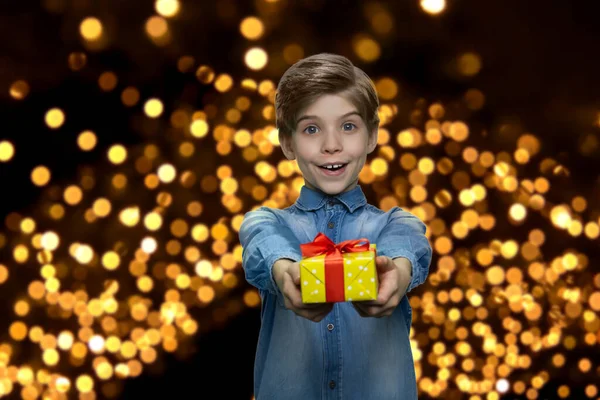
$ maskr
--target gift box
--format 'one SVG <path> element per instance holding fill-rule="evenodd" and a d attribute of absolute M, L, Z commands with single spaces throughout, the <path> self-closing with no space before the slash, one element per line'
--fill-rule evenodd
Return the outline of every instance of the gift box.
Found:
<path fill-rule="evenodd" d="M 299 263 L 301 292 L 303 303 L 320 303 L 354 301 L 376 300 L 379 286 L 376 268 L 376 245 L 371 243 L 366 239 L 349 240 L 336 244 L 320 232 L 311 243 L 300 244 L 303 258 Z"/>

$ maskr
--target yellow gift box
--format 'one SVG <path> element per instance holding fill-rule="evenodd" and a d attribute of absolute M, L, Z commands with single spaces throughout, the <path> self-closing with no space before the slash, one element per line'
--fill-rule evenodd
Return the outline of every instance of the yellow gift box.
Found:
<path fill-rule="evenodd" d="M 376 246 L 365 239 L 351 240 L 336 244 L 331 241 L 326 235 L 319 233 L 312 243 L 301 244 L 303 258 L 300 262 L 300 283 L 303 303 L 317 303 L 376 300 L 378 292 L 378 280 L 376 266 Z"/>

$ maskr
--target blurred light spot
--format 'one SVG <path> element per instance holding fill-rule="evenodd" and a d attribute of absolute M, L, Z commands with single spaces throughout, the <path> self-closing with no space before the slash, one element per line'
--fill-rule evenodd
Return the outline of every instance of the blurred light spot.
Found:
<path fill-rule="evenodd" d="M 438 103 L 435 103 L 429 106 L 428 112 L 431 117 L 437 120 L 441 120 L 444 116 L 445 114 L 445 110 L 442 104 Z"/>
<path fill-rule="evenodd" d="M 111 210 L 111 204 L 109 200 L 105 198 L 99 198 L 93 203 L 92 208 L 94 212 L 95 215 L 102 218 L 107 216 L 110 214 Z"/>
<path fill-rule="evenodd" d="M 256 17 L 251 16 L 243 19 L 240 25 L 240 31 L 244 37 L 250 40 L 256 40 L 262 37 L 264 31 L 264 27 L 263 23 L 260 19 Z"/>
<path fill-rule="evenodd" d="M 212 301 L 214 297 L 215 293 L 213 288 L 211 286 L 205 285 L 199 288 L 197 292 L 197 295 L 200 301 L 204 303 L 208 303 Z"/>
<path fill-rule="evenodd" d="M 373 39 L 367 36 L 361 35 L 355 37 L 353 41 L 353 48 L 356 55 L 363 61 L 368 62 L 372 62 L 376 60 L 380 57 L 381 51 L 379 44 Z"/>
<path fill-rule="evenodd" d="M 155 239 L 150 237 L 147 237 L 142 240 L 141 245 L 142 250 L 147 254 L 151 254 L 155 252 L 157 248 L 157 243 Z"/>
<path fill-rule="evenodd" d="M 287 64 L 291 65 L 298 61 L 304 57 L 304 49 L 300 45 L 296 44 L 289 44 L 284 47 L 283 54 L 284 59 Z"/>
<path fill-rule="evenodd" d="M 176 177 L 176 170 L 174 166 L 170 164 L 164 164 L 159 167 L 157 173 L 159 177 L 160 180 L 164 183 L 169 183 L 173 181 Z"/>
<path fill-rule="evenodd" d="M 40 166 L 34 168 L 32 172 L 31 173 L 31 180 L 35 186 L 43 186 L 47 185 L 50 180 L 50 170 L 41 164 Z"/>
<path fill-rule="evenodd" d="M 70 69 L 74 71 L 78 71 L 82 69 L 86 65 L 87 61 L 87 57 L 85 53 L 79 52 L 74 52 L 69 54 L 68 59 L 68 64 Z"/>
<path fill-rule="evenodd" d="M 121 164 L 126 160 L 127 156 L 127 151 L 125 147 L 119 144 L 117 144 L 110 147 L 107 154 L 108 154 L 108 159 L 114 164 Z"/>
<path fill-rule="evenodd" d="M 140 96 L 139 92 L 136 88 L 132 87 L 128 87 L 123 90 L 123 91 L 121 95 L 121 100 L 125 106 L 130 107 L 134 106 L 139 100 Z"/>
<path fill-rule="evenodd" d="M 11 160 L 14 155 L 15 151 L 14 147 L 12 143 L 8 141 L 0 141 L 0 162 L 6 162 L 10 160 Z"/>
<path fill-rule="evenodd" d="M 78 204 L 81 200 L 83 196 L 83 192 L 82 191 L 78 186 L 74 185 L 69 185 L 65 190 L 63 196 L 66 203 L 73 206 Z"/>
<path fill-rule="evenodd" d="M 80 375 L 76 380 L 76 388 L 82 393 L 86 393 L 91 392 L 94 386 L 94 383 L 92 379 L 89 375 Z"/>
<path fill-rule="evenodd" d="M 106 92 L 111 91 L 116 87 L 118 81 L 117 77 L 114 72 L 108 71 L 103 73 L 102 73 L 99 78 L 98 83 L 101 89 Z"/>
<path fill-rule="evenodd" d="M 204 65 L 203 65 L 198 68 L 196 72 L 196 76 L 199 81 L 204 84 L 208 84 L 212 82 L 215 77 L 215 74 L 213 69 L 208 66 Z"/>
<path fill-rule="evenodd" d="M 243 299 L 244 297 L 244 303 L 249 307 L 257 307 L 260 303 L 260 297 L 256 291 L 254 290 L 249 290 L 244 293 Z"/>
<path fill-rule="evenodd" d="M 250 69 L 255 70 L 259 70 L 263 69 L 266 65 L 268 60 L 268 56 L 266 52 L 261 48 L 256 47 L 248 50 L 245 55 L 244 59 L 246 64 Z"/>
<path fill-rule="evenodd" d="M 94 41 L 100 38 L 103 32 L 103 27 L 99 19 L 92 17 L 88 17 L 83 20 L 80 25 L 80 33 L 84 39 L 90 41 Z"/>
<path fill-rule="evenodd" d="M 441 13 L 445 8 L 446 6 L 446 1 L 444 0 L 420 0 L 420 4 L 423 10 L 430 14 L 434 14 L 433 15 Z"/>
<path fill-rule="evenodd" d="M 376 89 L 380 97 L 385 100 L 391 100 L 396 97 L 398 91 L 398 87 L 396 83 L 393 79 L 389 78 L 380 78 L 376 83 Z"/>
<path fill-rule="evenodd" d="M 194 57 L 190 56 L 183 56 L 179 58 L 177 65 L 180 72 L 185 73 L 192 69 L 194 65 L 195 61 Z"/>
<path fill-rule="evenodd" d="M 148 100 L 147 100 L 144 106 L 144 110 L 147 116 L 151 118 L 155 118 L 159 117 L 162 113 L 164 108 L 162 103 L 159 99 L 153 98 Z"/>
<path fill-rule="evenodd" d="M 29 86 L 27 82 L 23 80 L 17 80 L 10 86 L 9 93 L 11 97 L 17 100 L 23 100 L 28 94 L 30 90 Z"/>
<path fill-rule="evenodd" d="M 47 232 L 42 235 L 41 243 L 43 248 L 50 251 L 54 251 L 58 248 L 60 241 L 59 236 L 54 232 Z"/>
<path fill-rule="evenodd" d="M 84 151 L 90 151 L 94 149 L 97 143 L 97 138 L 94 132 L 86 130 L 80 133 L 77 139 L 78 146 Z"/>
<path fill-rule="evenodd" d="M 455 141 L 460 142 L 465 141 L 468 137 L 469 133 L 469 129 L 467 125 L 463 122 L 454 122 L 450 127 L 450 135 Z"/>
<path fill-rule="evenodd" d="M 520 221 L 524 220 L 527 214 L 527 210 L 526 209 L 522 204 L 518 203 L 514 204 L 510 207 L 509 214 L 512 219 L 516 221 Z"/>
<path fill-rule="evenodd" d="M 485 96 L 480 90 L 476 89 L 470 89 L 465 93 L 464 98 L 465 102 L 468 108 L 472 110 L 479 110 L 484 107 L 485 101 Z"/>
<path fill-rule="evenodd" d="M 226 92 L 231 89 L 231 88 L 233 84 L 233 80 L 230 75 L 225 74 L 221 74 L 216 77 L 214 84 L 215 88 L 221 93 Z"/>
<path fill-rule="evenodd" d="M 171 17 L 176 16 L 180 9 L 180 5 L 178 0 L 156 0 L 155 5 L 155 9 L 157 13 L 165 17 Z"/>
<path fill-rule="evenodd" d="M 56 129 L 62 126 L 65 120 L 65 116 L 63 111 L 58 108 L 52 108 L 46 113 L 45 117 L 45 121 L 48 126 L 53 129 Z"/>
<path fill-rule="evenodd" d="M 146 32 L 151 38 L 155 39 L 159 39 L 165 36 L 168 32 L 168 25 L 167 21 L 163 18 L 159 16 L 153 16 L 147 19 L 145 26 Z"/>
<path fill-rule="evenodd" d="M 584 197 L 580 196 L 576 196 L 572 201 L 572 206 L 575 211 L 580 213 L 584 211 L 587 207 L 587 201 Z"/>
<path fill-rule="evenodd" d="M 200 138 L 204 137 L 208 133 L 209 127 L 206 121 L 199 119 L 194 121 L 193 121 L 190 127 L 191 134 L 195 137 Z"/>
<path fill-rule="evenodd" d="M 8 332 L 11 338 L 17 341 L 21 341 L 24 340 L 27 335 L 27 331 L 28 331 L 27 327 L 24 323 L 20 321 L 16 321 L 11 324 L 9 328 Z"/>
<path fill-rule="evenodd" d="M 552 208 L 550 215 L 551 220 L 554 225 L 562 229 L 567 229 L 570 225 L 572 220 L 571 215 L 568 209 L 564 205 L 560 205 Z"/>
<path fill-rule="evenodd" d="M 394 24 L 393 18 L 389 12 L 382 10 L 380 10 L 373 15 L 370 19 L 371 26 L 374 31 L 380 34 L 384 35 L 388 34 L 392 31 Z"/>
<path fill-rule="evenodd" d="M 1 264 L 0 265 L 0 284 L 2 284 L 6 282 L 9 276 L 9 272 L 6 266 Z"/>
<path fill-rule="evenodd" d="M 469 52 L 461 55 L 458 59 L 458 69 L 461 74 L 467 76 L 474 76 L 480 71 L 481 67 L 481 60 L 480 56 L 474 53 Z"/>

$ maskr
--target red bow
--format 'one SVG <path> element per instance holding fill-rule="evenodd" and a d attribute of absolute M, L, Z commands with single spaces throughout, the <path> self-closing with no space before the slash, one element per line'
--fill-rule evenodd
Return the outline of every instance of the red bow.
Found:
<path fill-rule="evenodd" d="M 344 288 L 344 284 L 343 253 L 348 253 L 369 251 L 370 247 L 370 242 L 365 238 L 353 240 L 349 240 L 336 244 L 320 231 L 312 242 L 300 245 L 303 258 L 312 257 L 325 254 L 325 276 L 326 298 L 326 302 L 336 302 L 345 301 Z"/>

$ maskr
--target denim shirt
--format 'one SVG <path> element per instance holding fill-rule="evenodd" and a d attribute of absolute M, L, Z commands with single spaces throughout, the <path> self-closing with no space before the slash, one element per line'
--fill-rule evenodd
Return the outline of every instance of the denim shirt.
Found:
<path fill-rule="evenodd" d="M 254 394 L 258 400 L 282 399 L 297 400 L 327 399 L 367 400 L 417 399 L 417 387 L 409 336 L 412 319 L 412 310 L 406 294 L 391 316 L 379 318 L 362 318 L 350 303 L 335 303 L 332 311 L 321 321 L 316 323 L 299 316 L 284 306 L 283 295 L 272 278 L 272 265 L 279 259 L 301 260 L 300 244 L 313 241 L 319 231 L 336 243 L 347 240 L 365 238 L 376 244 L 378 255 L 407 258 L 412 263 L 412 276 L 408 291 L 423 283 L 428 274 L 432 251 L 425 233 L 425 225 L 415 216 L 397 207 L 385 212 L 367 203 L 360 186 L 336 196 L 330 196 L 303 186 L 295 204 L 283 210 L 266 207 L 261 207 L 246 214 L 239 233 L 243 254 L 243 267 L 247 281 L 258 289 L 261 297 L 261 324 L 255 361 L 254 380 Z"/>

